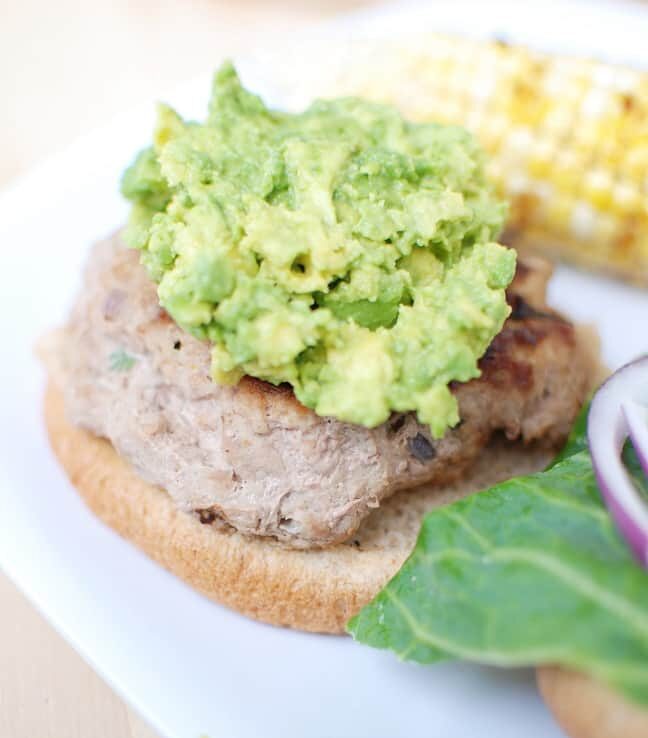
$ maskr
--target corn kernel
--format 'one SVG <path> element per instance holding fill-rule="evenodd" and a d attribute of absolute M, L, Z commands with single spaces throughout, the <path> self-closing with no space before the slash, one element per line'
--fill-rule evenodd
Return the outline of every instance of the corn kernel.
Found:
<path fill-rule="evenodd" d="M 530 175 L 535 179 L 550 179 L 554 166 L 555 148 L 552 142 L 548 138 L 535 143 L 531 148 L 528 165 Z"/>
<path fill-rule="evenodd" d="M 648 144 L 628 150 L 626 155 L 623 170 L 633 180 L 639 183 L 643 182 L 648 172 Z"/>
<path fill-rule="evenodd" d="M 590 239 L 594 235 L 595 229 L 596 214 L 589 204 L 583 201 L 577 201 L 571 215 L 570 225 L 570 229 L 573 235 L 579 239 Z"/>
<path fill-rule="evenodd" d="M 634 184 L 628 181 L 622 181 L 616 183 L 613 190 L 613 208 L 616 213 L 621 216 L 625 216 L 638 213 L 645 207 L 646 198 L 643 198 L 638 187 Z"/>
<path fill-rule="evenodd" d="M 587 173 L 584 180 L 582 194 L 587 201 L 595 208 L 601 210 L 608 210 L 612 208 L 613 197 L 612 190 L 614 184 L 609 172 L 599 169 L 595 169 Z"/>
<path fill-rule="evenodd" d="M 546 242 L 565 242 L 565 254 L 599 266 L 606 261 L 630 278 L 648 283 L 648 72 L 599 62 L 545 55 L 522 48 L 483 41 L 422 34 L 419 39 L 375 50 L 366 69 L 343 90 L 347 94 L 360 94 L 398 104 L 407 116 L 421 120 L 444 120 L 462 124 L 473 130 L 490 155 L 486 171 L 498 190 L 511 198 L 511 219 L 517 227 L 529 226 L 546 235 Z"/>
<path fill-rule="evenodd" d="M 554 185 L 561 191 L 567 193 L 574 193 L 580 186 L 584 163 L 583 158 L 574 151 L 569 149 L 565 149 L 560 152 L 555 161 L 553 176 Z"/>
<path fill-rule="evenodd" d="M 594 223 L 594 229 L 593 240 L 598 244 L 608 250 L 612 248 L 615 239 L 619 231 L 618 220 L 612 216 L 607 214 L 597 214 Z"/>
<path fill-rule="evenodd" d="M 571 220 L 573 211 L 575 207 L 575 202 L 571 197 L 557 195 L 550 199 L 545 208 L 546 218 L 546 222 L 551 223 L 552 227 L 556 229 L 559 235 L 567 233 L 571 231 Z"/>

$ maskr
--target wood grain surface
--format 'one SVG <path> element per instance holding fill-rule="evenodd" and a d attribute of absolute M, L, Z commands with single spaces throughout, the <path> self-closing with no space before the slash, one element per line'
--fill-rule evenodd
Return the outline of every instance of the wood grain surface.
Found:
<path fill-rule="evenodd" d="M 47 154 L 64 147 L 80 135 L 136 102 L 140 96 L 157 96 L 172 85 L 214 66 L 224 56 L 244 52 L 277 34 L 363 4 L 362 0 L 99 0 L 84 3 L 80 0 L 0 0 L 0 168 L 0 188 Z M 155 738 L 157 734 L 136 715 L 49 625 L 5 576 L 0 573 L 0 738 Z"/>
<path fill-rule="evenodd" d="M 153 738 L 157 735 L 131 710 L 114 693 L 51 627 L 5 576 L 0 576 L 0 605 L 2 628 L 0 634 L 0 652 L 3 656 L 0 671 L 0 737 L 8 738 Z"/>

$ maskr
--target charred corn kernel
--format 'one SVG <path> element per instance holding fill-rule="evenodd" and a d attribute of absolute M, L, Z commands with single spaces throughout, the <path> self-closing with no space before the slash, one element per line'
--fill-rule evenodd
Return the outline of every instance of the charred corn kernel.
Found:
<path fill-rule="evenodd" d="M 366 64 L 350 65 L 341 81 L 338 77 L 330 94 L 358 94 L 398 105 L 406 115 L 418 120 L 437 120 L 464 125 L 475 133 L 491 157 L 487 170 L 500 191 L 511 200 L 511 230 L 536 246 L 564 244 L 563 256 L 584 264 L 612 271 L 648 286 L 648 72 L 585 59 L 554 56 L 499 42 L 423 34 L 381 46 L 366 56 Z"/>

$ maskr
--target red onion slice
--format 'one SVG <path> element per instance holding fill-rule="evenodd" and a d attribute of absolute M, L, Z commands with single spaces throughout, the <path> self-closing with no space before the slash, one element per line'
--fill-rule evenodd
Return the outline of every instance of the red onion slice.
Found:
<path fill-rule="evenodd" d="M 623 404 L 623 410 L 628 428 L 629 435 L 643 470 L 648 476 L 648 407 L 639 404 L 635 402 L 627 402 Z"/>
<path fill-rule="evenodd" d="M 621 454 L 626 439 L 630 437 L 643 469 L 648 475 L 648 357 L 643 357 L 619 369 L 604 383 L 593 398 L 589 412 L 587 434 L 594 471 L 605 502 L 621 533 L 627 541 L 637 559 L 644 567 L 648 568 L 648 505 L 638 491 L 623 464 Z"/>

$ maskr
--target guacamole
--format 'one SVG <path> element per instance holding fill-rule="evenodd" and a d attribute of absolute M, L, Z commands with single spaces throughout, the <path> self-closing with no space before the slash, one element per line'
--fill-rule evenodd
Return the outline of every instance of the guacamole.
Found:
<path fill-rule="evenodd" d="M 260 99 L 243 88 L 232 65 L 224 65 L 216 75 L 206 122 L 189 122 L 162 105 L 152 147 L 143 151 L 123 176 L 122 193 L 134 203 L 126 240 L 141 252 L 142 262 L 157 285 L 160 303 L 183 329 L 212 344 L 212 376 L 218 383 L 236 383 L 245 373 L 276 384 L 290 382 L 299 401 L 319 414 L 370 427 L 383 423 L 393 411 L 414 411 L 436 438 L 459 420 L 457 404 L 447 385 L 453 381 L 466 381 L 479 375 L 477 363 L 509 314 L 504 291 L 514 275 L 515 253 L 495 242 L 506 212 L 484 179 L 481 151 L 469 133 L 458 127 L 406 122 L 394 108 L 355 99 L 317 101 L 298 115 L 269 110 Z"/>

